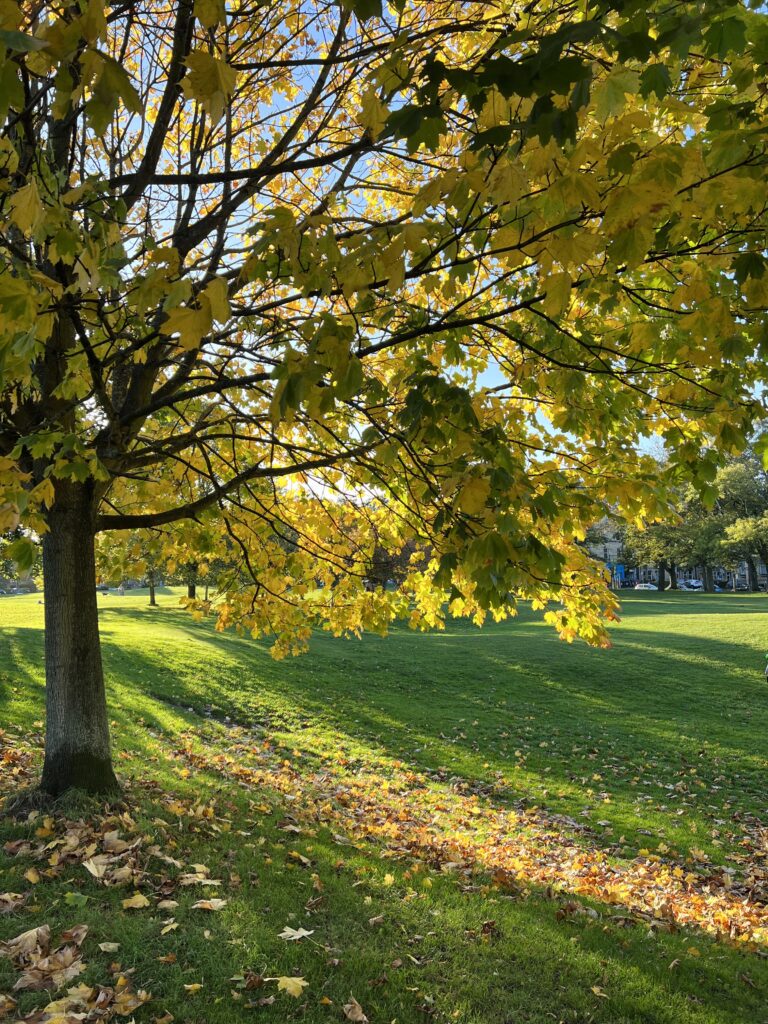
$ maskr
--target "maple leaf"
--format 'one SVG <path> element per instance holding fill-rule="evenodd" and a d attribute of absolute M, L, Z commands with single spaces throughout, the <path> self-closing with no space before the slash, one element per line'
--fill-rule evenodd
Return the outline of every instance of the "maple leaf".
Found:
<path fill-rule="evenodd" d="M 124 909 L 144 909 L 150 905 L 150 900 L 140 892 L 135 892 L 132 896 L 123 900 L 122 905 Z"/>
<path fill-rule="evenodd" d="M 198 50 L 190 53 L 185 60 L 190 71 L 183 82 L 185 94 L 189 97 L 198 100 L 215 121 L 221 120 L 225 107 L 235 88 L 237 77 L 237 71 L 225 62 L 203 51 Z"/>
<path fill-rule="evenodd" d="M 266 979 L 277 981 L 278 987 L 278 991 L 283 991 L 292 996 L 298 998 L 302 995 L 303 989 L 310 984 L 302 977 L 296 977 L 282 976 L 272 979 Z"/>
<path fill-rule="evenodd" d="M 45 211 L 41 201 L 36 181 L 33 177 L 27 185 L 15 192 L 10 201 L 11 213 L 11 220 L 19 229 L 25 235 L 31 234 L 42 221 Z"/>
<path fill-rule="evenodd" d="M 286 926 L 280 934 L 279 932 L 279 937 L 287 941 L 298 941 L 313 934 L 315 930 L 307 930 L 303 928 L 296 929 Z"/>

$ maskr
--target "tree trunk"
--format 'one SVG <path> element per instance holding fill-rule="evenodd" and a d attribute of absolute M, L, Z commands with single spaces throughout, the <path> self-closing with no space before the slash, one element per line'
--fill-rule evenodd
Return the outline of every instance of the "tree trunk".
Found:
<path fill-rule="evenodd" d="M 707 593 L 712 593 L 714 590 L 714 573 L 713 568 L 705 565 L 703 574 L 704 578 L 704 588 Z"/>
<path fill-rule="evenodd" d="M 670 585 L 672 590 L 678 590 L 677 572 L 677 568 L 674 563 L 670 563 L 668 568 L 669 570 L 670 581 Z"/>
<path fill-rule="evenodd" d="M 754 559 L 751 555 L 746 558 L 748 574 L 748 582 L 749 590 L 753 592 L 759 591 L 758 574 Z"/>
<path fill-rule="evenodd" d="M 154 570 L 149 569 L 147 576 L 149 591 L 149 605 L 153 607 L 157 606 L 155 590 L 155 581 Z"/>
<path fill-rule="evenodd" d="M 187 579 L 187 598 L 191 600 L 196 600 L 196 583 L 198 571 L 198 564 L 195 562 L 189 563 Z"/>
<path fill-rule="evenodd" d="M 48 515 L 48 530 L 43 539 L 46 695 L 46 741 L 41 788 L 54 796 L 74 787 L 94 793 L 118 790 L 111 760 L 108 719 L 99 639 L 94 548 L 96 504 L 92 484 L 57 481 L 55 502 Z"/>
<path fill-rule="evenodd" d="M 666 568 L 666 562 L 663 560 L 658 563 L 658 575 L 657 590 L 661 591 L 665 590 L 666 580 L 665 572 Z"/>

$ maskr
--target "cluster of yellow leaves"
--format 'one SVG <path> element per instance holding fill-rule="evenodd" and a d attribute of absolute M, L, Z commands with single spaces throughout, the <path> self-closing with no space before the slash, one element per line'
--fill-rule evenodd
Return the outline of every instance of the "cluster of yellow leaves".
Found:
<path fill-rule="evenodd" d="M 543 811 L 515 812 L 486 799 L 432 783 L 425 775 L 383 760 L 379 769 L 356 770 L 353 777 L 339 760 L 324 762 L 316 772 L 305 772 L 266 744 L 255 747 L 246 737 L 228 753 L 210 755 L 187 746 L 182 757 L 197 770 L 213 770 L 250 787 L 267 787 L 291 796 L 302 795 L 291 807 L 308 828 L 319 821 L 336 831 L 341 844 L 370 841 L 382 847 L 387 856 L 414 858 L 461 877 L 491 874 L 501 888 L 534 884 L 622 908 L 634 921 L 655 928 L 696 927 L 729 942 L 768 944 L 768 907 L 740 891 L 728 872 L 714 873 L 705 856 L 682 865 L 673 859 L 644 850 L 635 859 L 622 861 L 601 850 L 587 848 L 575 833 Z M 768 871 L 759 859 L 750 870 L 768 881 Z"/>

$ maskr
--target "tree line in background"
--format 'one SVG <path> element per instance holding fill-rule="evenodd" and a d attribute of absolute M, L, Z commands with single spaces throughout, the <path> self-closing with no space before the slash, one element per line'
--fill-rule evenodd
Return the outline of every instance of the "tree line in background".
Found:
<path fill-rule="evenodd" d="M 705 590 L 712 592 L 724 571 L 735 583 L 740 565 L 747 565 L 747 588 L 754 591 L 760 588 L 759 571 L 760 562 L 768 566 L 768 476 L 760 454 L 754 445 L 737 457 L 732 457 L 715 474 L 712 491 L 704 498 L 689 485 L 681 485 L 671 503 L 671 514 L 665 520 L 646 525 L 626 524 L 621 529 L 622 548 L 619 559 L 627 565 L 636 567 L 653 565 L 657 568 L 659 589 L 678 587 L 678 573 L 683 569 L 693 569 L 700 574 Z"/>

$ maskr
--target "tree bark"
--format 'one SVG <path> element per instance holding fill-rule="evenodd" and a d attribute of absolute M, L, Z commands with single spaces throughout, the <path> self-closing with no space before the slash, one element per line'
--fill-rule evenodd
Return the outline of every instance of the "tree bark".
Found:
<path fill-rule="evenodd" d="M 102 793 L 119 789 L 112 767 L 106 699 L 99 638 L 94 549 L 96 503 L 92 484 L 57 480 L 55 501 L 48 515 L 48 530 L 43 539 L 46 694 L 46 744 L 41 789 L 53 795 L 75 788 Z"/>
<path fill-rule="evenodd" d="M 670 563 L 668 568 L 670 579 L 670 585 L 672 590 L 678 590 L 677 573 L 677 568 L 675 563 Z"/>
<path fill-rule="evenodd" d="M 759 591 L 759 586 L 757 569 L 754 558 L 751 555 L 746 558 L 748 574 L 748 584 L 750 592 L 755 592 Z"/>
<path fill-rule="evenodd" d="M 148 572 L 147 577 L 149 589 L 149 605 L 153 607 L 157 606 L 155 590 L 155 581 L 154 570 L 150 569 Z"/>
<path fill-rule="evenodd" d="M 666 584 L 666 562 L 663 560 L 658 563 L 658 572 L 657 591 L 664 591 Z"/>
<path fill-rule="evenodd" d="M 196 600 L 196 583 L 198 571 L 198 563 L 194 562 L 189 564 L 187 572 L 187 598 L 191 600 Z"/>
<path fill-rule="evenodd" d="M 710 593 L 714 592 L 714 569 L 710 566 L 705 566 L 703 572 L 705 592 Z"/>

